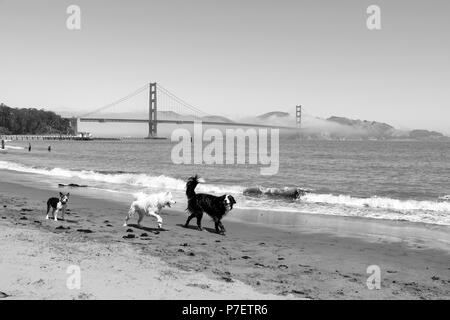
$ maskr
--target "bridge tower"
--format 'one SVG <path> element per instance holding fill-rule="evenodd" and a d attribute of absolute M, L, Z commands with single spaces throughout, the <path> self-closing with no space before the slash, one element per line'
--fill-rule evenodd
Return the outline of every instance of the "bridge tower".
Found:
<path fill-rule="evenodd" d="M 297 105 L 296 108 L 296 124 L 297 128 L 299 128 L 300 130 L 301 126 L 302 111 L 302 107 L 301 105 Z"/>
<path fill-rule="evenodd" d="M 74 135 L 78 135 L 78 119 L 77 117 L 73 117 L 69 119 L 69 124 L 72 130 L 72 132 Z"/>
<path fill-rule="evenodd" d="M 157 83 L 155 82 L 149 84 L 149 123 L 148 121 L 149 127 L 149 131 L 148 138 L 156 138 L 157 136 Z"/>

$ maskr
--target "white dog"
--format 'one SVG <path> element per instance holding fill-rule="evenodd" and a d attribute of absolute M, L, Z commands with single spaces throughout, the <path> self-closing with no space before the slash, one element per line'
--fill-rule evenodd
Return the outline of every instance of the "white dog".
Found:
<path fill-rule="evenodd" d="M 125 222 L 123 226 L 127 226 L 128 221 L 136 212 L 139 216 L 138 220 L 137 222 L 139 226 L 144 216 L 147 215 L 155 217 L 157 220 L 159 229 L 163 227 L 162 226 L 163 220 L 159 214 L 162 209 L 166 206 L 170 207 L 177 202 L 173 200 L 172 192 L 163 192 L 156 194 L 149 195 L 143 194 L 136 194 L 135 196 L 136 200 L 132 202 L 128 213 L 125 219 Z"/>

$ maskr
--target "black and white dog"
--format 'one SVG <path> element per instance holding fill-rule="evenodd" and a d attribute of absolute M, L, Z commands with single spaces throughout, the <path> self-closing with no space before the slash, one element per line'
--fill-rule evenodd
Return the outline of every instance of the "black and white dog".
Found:
<path fill-rule="evenodd" d="M 60 192 L 59 196 L 61 196 L 59 198 L 55 197 L 49 198 L 47 202 L 47 212 L 46 219 L 49 219 L 49 214 L 51 207 L 52 209 L 52 214 L 55 221 L 57 221 L 57 215 L 60 210 L 62 219 L 64 219 L 65 212 L 69 199 L 70 193 L 64 194 Z"/>
<path fill-rule="evenodd" d="M 224 234 L 226 232 L 221 220 L 224 216 L 233 209 L 233 206 L 236 202 L 233 196 L 229 195 L 216 196 L 207 194 L 198 194 L 194 191 L 198 183 L 204 183 L 204 180 L 195 175 L 195 176 L 189 178 L 186 184 L 186 194 L 188 201 L 188 205 L 187 210 L 190 214 L 184 226 L 187 227 L 192 219 L 196 216 L 198 229 L 202 231 L 201 220 L 204 212 L 206 213 L 214 220 L 216 232 Z"/>

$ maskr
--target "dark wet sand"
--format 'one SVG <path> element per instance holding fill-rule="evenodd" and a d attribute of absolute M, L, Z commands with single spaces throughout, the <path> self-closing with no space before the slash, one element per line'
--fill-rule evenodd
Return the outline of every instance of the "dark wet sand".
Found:
<path fill-rule="evenodd" d="M 302 229 L 279 229 L 227 220 L 223 220 L 228 233 L 225 237 L 214 233 L 213 224 L 208 217 L 203 219 L 204 232 L 200 232 L 193 227 L 188 229 L 181 226 L 186 220 L 186 213 L 170 210 L 163 210 L 164 230 L 157 230 L 155 221 L 148 216 L 144 219 L 142 228 L 138 228 L 131 219 L 128 227 L 121 226 L 129 204 L 84 197 L 73 190 L 66 221 L 45 220 L 45 203 L 47 198 L 55 194 L 55 190 L 35 189 L 12 183 L 0 182 L 0 229 L 2 233 L 15 229 L 33 229 L 43 234 L 58 234 L 59 242 L 92 244 L 92 250 L 99 250 L 101 255 L 102 247 L 117 243 L 130 249 L 136 260 L 157 257 L 174 269 L 204 275 L 212 282 L 218 281 L 230 285 L 242 282 L 250 286 L 259 294 L 273 294 L 288 298 L 339 299 L 450 299 L 450 255 L 448 250 L 430 247 L 420 239 L 413 241 L 392 241 L 387 237 L 372 236 L 366 240 L 360 237 L 350 237 L 344 233 L 340 236 L 330 232 L 332 225 L 345 222 L 346 230 L 364 227 L 364 222 L 359 219 L 336 217 L 319 217 L 304 215 Z M 368 290 L 366 283 L 369 274 L 365 272 L 369 265 L 378 265 L 381 270 L 381 290 Z M 432 237 L 434 231 L 438 237 L 446 231 L 446 227 L 430 228 L 413 223 L 412 227 Z M 381 221 L 370 221 L 372 233 L 375 223 L 378 234 L 383 228 L 389 232 L 400 227 Z M 203 298 L 199 291 L 189 292 L 187 298 Z M 208 283 L 196 286 L 200 291 L 209 292 Z M 256 294 L 249 293 L 248 298 L 261 298 Z M 140 277 L 139 273 L 134 273 L 133 277 Z M 65 252 L 70 260 L 70 252 Z M 104 272 L 114 272 L 109 269 Z"/>

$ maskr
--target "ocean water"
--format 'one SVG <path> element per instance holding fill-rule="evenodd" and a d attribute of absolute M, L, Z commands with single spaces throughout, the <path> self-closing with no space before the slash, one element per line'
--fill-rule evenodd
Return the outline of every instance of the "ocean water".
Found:
<path fill-rule="evenodd" d="M 450 225 L 450 201 L 444 199 L 450 192 L 450 142 L 394 141 L 303 141 L 293 138 L 288 139 L 280 138 L 279 173 L 272 176 L 260 175 L 260 165 L 174 165 L 171 159 L 171 151 L 175 143 L 165 140 L 90 141 L 85 142 L 67 141 L 32 141 L 32 152 L 27 151 L 28 142 L 17 141 L 7 142 L 7 149 L 0 152 L 0 169 L 25 174 L 37 181 L 53 185 L 75 183 L 110 192 L 129 194 L 140 192 L 172 191 L 177 201 L 185 201 L 184 189 L 186 179 L 196 173 L 203 177 L 207 183 L 198 186 L 198 191 L 216 194 L 230 193 L 234 195 L 241 210 L 256 209 L 278 212 L 336 215 L 418 222 L 430 224 Z M 269 195 L 251 196 L 244 195 L 244 189 L 259 186 L 276 190 L 288 187 L 307 188 L 311 191 L 295 199 L 288 197 L 274 197 Z M 48 144 L 52 146 L 52 152 L 47 151 Z"/>

